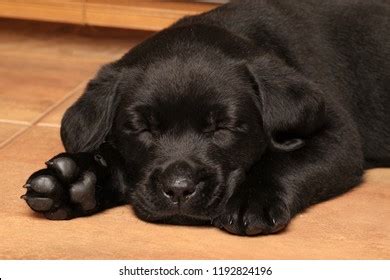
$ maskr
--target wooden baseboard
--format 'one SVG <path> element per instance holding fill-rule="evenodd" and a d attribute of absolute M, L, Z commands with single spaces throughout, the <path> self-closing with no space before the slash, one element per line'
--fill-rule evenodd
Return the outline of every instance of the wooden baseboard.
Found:
<path fill-rule="evenodd" d="M 29 1 L 17 0 L 0 0 L 0 17 L 4 17 L 22 19 L 38 20 L 59 22 L 81 24 L 83 20 L 83 3 L 79 1 L 74 1 L 70 0 L 62 1 L 38 0 Z"/>
<path fill-rule="evenodd" d="M 83 24 L 112 27 L 128 28 L 157 31 L 168 26 L 184 16 L 198 14 L 209 10 L 215 8 L 218 4 L 202 3 L 196 3 L 189 1 L 163 1 L 143 0 L 145 1 L 127 0 L 30 0 L 26 1 L 20 0 L 0 0 L 0 17 L 61 22 L 66 23 Z"/>

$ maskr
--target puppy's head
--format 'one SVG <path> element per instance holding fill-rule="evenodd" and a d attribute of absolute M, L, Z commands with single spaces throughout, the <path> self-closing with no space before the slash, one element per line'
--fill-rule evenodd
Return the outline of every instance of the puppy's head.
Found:
<path fill-rule="evenodd" d="M 157 39 L 127 55 L 117 63 L 105 67 L 88 86 L 84 95 L 65 114 L 62 125 L 62 139 L 67 150 L 73 152 L 94 150 L 108 137 L 117 149 L 124 163 L 124 169 L 132 180 L 131 201 L 138 216 L 146 220 L 176 223 L 188 223 L 207 222 L 221 214 L 228 199 L 242 185 L 246 175 L 267 149 L 279 151 L 292 151 L 303 146 L 303 136 L 316 128 L 311 124 L 320 114 L 311 113 L 311 104 L 320 107 L 314 97 L 307 107 L 303 95 L 308 95 L 307 84 L 286 71 L 289 81 L 282 74 L 275 75 L 275 65 L 265 58 L 256 62 L 243 59 L 238 55 L 246 52 L 238 46 L 226 46 L 227 35 L 220 41 L 210 41 L 211 35 L 204 37 L 198 36 L 195 45 L 193 37 L 189 46 L 182 35 L 181 46 L 163 36 L 163 42 L 155 43 Z M 291 99 L 301 98 L 291 112 L 284 107 L 285 93 Z M 170 45 L 169 50 L 163 49 L 165 45 Z M 230 53 L 232 48 L 238 53 Z M 278 111 L 272 110 L 275 105 Z"/>
<path fill-rule="evenodd" d="M 152 64 L 144 71 L 139 71 L 139 77 L 121 85 L 122 98 L 117 110 L 113 130 L 113 139 L 128 166 L 136 170 L 137 181 L 132 197 L 132 201 L 138 214 L 146 219 L 183 220 L 183 216 L 187 218 L 206 220 L 219 212 L 221 207 L 244 177 L 245 173 L 261 155 L 265 146 L 265 141 L 260 114 L 252 97 L 252 88 L 241 76 L 240 69 L 233 66 L 220 64 L 214 57 L 213 62 L 204 57 L 193 57 L 181 58 L 176 56 Z M 139 81 L 135 86 L 134 80 Z"/>

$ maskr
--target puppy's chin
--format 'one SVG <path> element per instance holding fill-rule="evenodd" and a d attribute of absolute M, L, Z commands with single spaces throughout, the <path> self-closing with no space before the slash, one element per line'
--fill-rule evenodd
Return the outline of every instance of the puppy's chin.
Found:
<path fill-rule="evenodd" d="M 143 205 L 133 204 L 133 208 L 135 213 L 137 217 L 145 221 L 150 222 L 164 224 L 188 225 L 207 225 L 211 223 L 212 219 L 211 217 L 186 214 L 178 212 L 172 212 L 170 213 L 166 211 L 151 211 L 147 209 Z"/>
<path fill-rule="evenodd" d="M 174 215 L 176 216 L 171 216 L 154 222 L 157 223 L 166 224 L 181 225 L 210 225 L 211 223 L 211 219 L 209 218 L 195 217 L 179 215 Z"/>
<path fill-rule="evenodd" d="M 224 208 L 221 204 L 222 204 L 225 197 L 221 195 L 220 197 L 205 202 L 205 205 L 197 205 L 197 207 L 190 207 L 189 205 L 175 206 L 152 204 L 142 199 L 133 200 L 132 204 L 135 214 L 141 219 L 149 222 L 170 224 L 195 225 L 210 224 L 212 219 L 219 215 L 220 210 Z"/>

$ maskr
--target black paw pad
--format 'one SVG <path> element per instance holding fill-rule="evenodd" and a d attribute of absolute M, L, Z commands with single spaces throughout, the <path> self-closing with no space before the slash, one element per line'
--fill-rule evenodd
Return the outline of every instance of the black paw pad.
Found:
<path fill-rule="evenodd" d="M 73 203 L 77 203 L 81 206 L 84 211 L 90 210 L 96 207 L 95 192 L 95 186 L 97 179 L 93 172 L 85 172 L 82 176 L 81 180 L 71 185 L 70 192 L 70 198 Z"/>
<path fill-rule="evenodd" d="M 53 200 L 49 198 L 39 197 L 30 196 L 27 194 L 21 197 L 22 199 L 26 199 L 25 200 L 30 207 L 31 208 L 36 211 L 47 211 L 51 209 L 53 205 Z"/>
<path fill-rule="evenodd" d="M 77 165 L 74 160 L 69 157 L 60 157 L 47 161 L 46 164 L 49 169 L 53 170 L 59 177 L 62 180 L 66 182 L 70 182 L 74 180 L 79 174 L 79 169 Z"/>
<path fill-rule="evenodd" d="M 26 194 L 21 196 L 31 209 L 38 212 L 42 212 L 46 218 L 53 220 L 64 220 L 76 217 L 90 214 L 98 207 L 96 197 L 96 189 L 97 177 L 93 170 L 97 165 L 93 158 L 88 157 L 89 155 L 82 154 L 76 155 L 63 153 L 46 162 L 48 168 L 39 170 L 32 174 L 24 186 L 27 190 Z"/>
<path fill-rule="evenodd" d="M 32 179 L 26 184 L 23 186 L 29 191 L 33 191 L 37 193 L 49 195 L 54 196 L 54 195 L 59 193 L 62 189 L 59 183 L 53 176 L 49 175 L 42 175 Z"/>
<path fill-rule="evenodd" d="M 47 211 L 49 210 L 58 203 L 62 194 L 62 188 L 57 180 L 53 176 L 49 175 L 40 175 L 28 181 L 24 186 L 27 190 L 26 194 L 22 196 L 22 197 L 33 210 L 38 211 Z"/>
<path fill-rule="evenodd" d="M 46 212 L 44 213 L 45 217 L 51 220 L 65 220 L 70 219 L 73 217 L 71 208 L 63 207 L 51 212 Z"/>

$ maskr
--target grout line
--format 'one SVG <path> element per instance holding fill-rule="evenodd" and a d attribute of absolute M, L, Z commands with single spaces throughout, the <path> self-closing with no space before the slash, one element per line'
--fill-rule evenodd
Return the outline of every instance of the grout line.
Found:
<path fill-rule="evenodd" d="M 6 146 L 13 140 L 17 137 L 24 133 L 31 128 L 36 125 L 39 126 L 38 122 L 42 119 L 48 114 L 54 110 L 58 107 L 68 99 L 80 89 L 84 87 L 88 81 L 89 80 L 85 80 L 81 82 L 67 94 L 61 99 L 57 102 L 44 111 L 41 115 L 36 118 L 23 129 L 17 132 L 6 140 L 0 143 L 0 149 L 4 148 Z"/>
<path fill-rule="evenodd" d="M 36 126 L 43 127 L 47 127 L 60 128 L 61 126 L 60 124 L 46 123 L 41 123 L 43 122 L 36 124 Z"/>
<path fill-rule="evenodd" d="M 36 124 L 48 114 L 58 107 L 67 100 L 80 89 L 82 88 L 86 85 L 87 81 L 88 80 L 85 80 L 80 83 L 72 90 L 67 94 L 60 100 L 51 106 L 47 109 L 39 116 L 31 122 L 31 126 L 35 125 Z"/>
<path fill-rule="evenodd" d="M 4 141 L 0 143 L 0 149 L 1 149 L 11 142 L 13 140 L 23 133 L 28 130 L 31 126 L 26 126 L 26 127 L 17 132 Z"/>
<path fill-rule="evenodd" d="M 0 119 L 0 123 L 14 124 L 18 125 L 22 125 L 29 126 L 30 124 L 30 122 L 24 121 L 14 120 L 4 119 Z"/>

